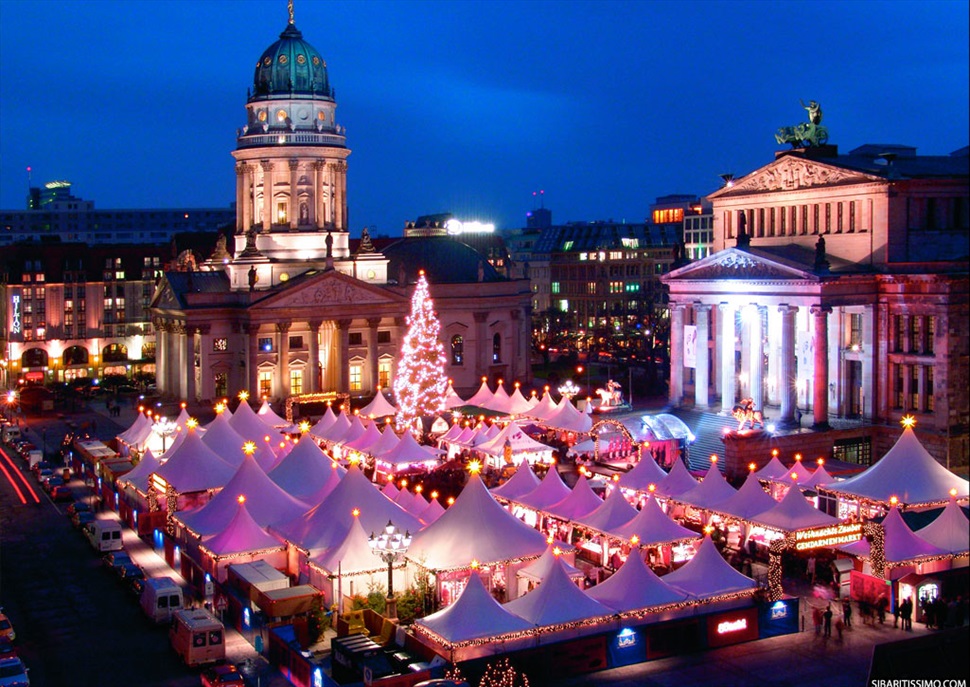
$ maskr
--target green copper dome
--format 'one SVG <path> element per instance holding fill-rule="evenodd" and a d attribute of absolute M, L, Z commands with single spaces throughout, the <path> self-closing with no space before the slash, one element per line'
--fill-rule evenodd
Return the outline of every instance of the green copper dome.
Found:
<path fill-rule="evenodd" d="M 280 35 L 280 39 L 264 51 L 255 68 L 254 83 L 254 94 L 250 97 L 249 102 L 282 98 L 294 98 L 333 99 L 333 93 L 328 80 L 326 64 L 317 50 L 303 40 L 302 33 L 290 22 Z"/>

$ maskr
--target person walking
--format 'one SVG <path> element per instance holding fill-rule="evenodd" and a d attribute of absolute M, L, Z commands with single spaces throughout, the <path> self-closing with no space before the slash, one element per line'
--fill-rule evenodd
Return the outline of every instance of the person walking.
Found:
<path fill-rule="evenodd" d="M 913 603 L 911 598 L 907 598 L 902 602 L 900 611 L 902 619 L 902 627 L 904 631 L 912 631 L 912 619 Z"/>
<path fill-rule="evenodd" d="M 831 608 L 831 604 L 828 604 L 823 614 L 824 622 L 824 635 L 826 638 L 831 636 L 832 626 L 832 622 L 833 612 Z"/>
<path fill-rule="evenodd" d="M 823 621 L 823 614 L 822 610 L 818 607 L 814 607 L 812 613 L 813 624 L 815 635 L 818 636 L 821 634 L 821 630 Z"/>
<path fill-rule="evenodd" d="M 901 603 L 897 600 L 895 604 L 893 609 L 894 623 L 894 628 L 898 628 L 898 626 L 901 614 Z"/>
<path fill-rule="evenodd" d="M 844 622 L 846 628 L 850 628 L 851 626 L 852 609 L 851 604 L 851 600 L 847 597 L 842 600 L 842 607 Z"/>

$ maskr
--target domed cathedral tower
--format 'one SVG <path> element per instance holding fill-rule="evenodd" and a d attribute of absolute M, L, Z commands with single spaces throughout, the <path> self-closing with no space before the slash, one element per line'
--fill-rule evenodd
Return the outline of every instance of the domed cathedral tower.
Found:
<path fill-rule="evenodd" d="M 347 159 L 351 151 L 346 146 L 345 131 L 335 120 L 336 101 L 328 77 L 326 62 L 317 50 L 306 41 L 294 22 L 293 3 L 289 3 L 289 22 L 277 41 L 264 51 L 255 65 L 253 86 L 247 97 L 247 124 L 238 131 L 237 147 L 233 154 L 237 164 L 235 259 L 227 265 L 233 289 L 266 289 L 300 273 L 315 268 L 335 268 L 335 263 L 350 258 L 347 201 Z M 304 267 L 293 269 L 297 261 Z"/>

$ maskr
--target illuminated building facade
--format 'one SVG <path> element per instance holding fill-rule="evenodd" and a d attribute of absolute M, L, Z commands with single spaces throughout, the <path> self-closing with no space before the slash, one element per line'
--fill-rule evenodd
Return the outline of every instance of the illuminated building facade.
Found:
<path fill-rule="evenodd" d="M 449 362 L 446 372 L 459 392 L 476 390 L 483 376 L 528 384 L 532 379 L 528 361 L 529 292 L 526 280 L 508 280 L 469 246 L 442 236 L 407 237 L 378 250 L 365 230 L 359 239 L 350 239 L 347 205 L 347 134 L 335 117 L 336 105 L 324 60 L 296 28 L 292 15 L 286 28 L 258 60 L 246 109 L 246 125 L 238 131 L 236 148 L 237 208 L 233 250 L 221 245 L 199 270 L 164 273 L 152 304 L 153 322 L 158 332 L 158 388 L 163 394 L 186 399 L 212 399 L 245 390 L 272 398 L 331 391 L 366 396 L 392 384 L 418 270 L 425 269 Z"/>
<path fill-rule="evenodd" d="M 808 424 L 825 431 L 834 418 L 861 420 L 874 455 L 881 455 L 898 432 L 896 421 L 905 413 L 918 417 L 925 445 L 942 462 L 956 466 L 967 461 L 970 313 L 968 309 L 968 149 L 946 156 L 919 156 L 913 147 L 868 145 L 839 156 L 834 146 L 779 153 L 773 162 L 729 183 L 709 196 L 714 218 L 714 254 L 665 275 L 670 292 L 671 347 L 670 404 L 729 412 L 736 401 L 747 398 L 782 426 L 794 426 L 802 412 Z"/>

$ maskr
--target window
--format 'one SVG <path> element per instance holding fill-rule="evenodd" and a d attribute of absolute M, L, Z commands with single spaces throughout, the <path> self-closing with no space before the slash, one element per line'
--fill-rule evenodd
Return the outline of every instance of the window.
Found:
<path fill-rule="evenodd" d="M 895 352 L 903 352 L 903 345 L 905 338 L 905 325 L 903 316 L 899 315 L 894 315 L 893 317 L 895 341 L 893 347 Z"/>
<path fill-rule="evenodd" d="M 361 391 L 362 387 L 362 377 L 363 367 L 360 363 L 355 363 L 350 365 L 349 371 L 350 375 L 349 385 L 350 387 L 350 391 Z"/>
<path fill-rule="evenodd" d="M 555 294 L 559 294 L 561 291 L 561 286 L 560 282 L 552 282 L 551 285 L 551 293 Z"/>
<path fill-rule="evenodd" d="M 902 365 L 896 364 L 891 365 L 893 385 L 892 392 L 892 401 L 894 409 L 903 409 L 904 386 L 903 377 L 904 370 Z"/>
<path fill-rule="evenodd" d="M 848 208 L 848 233 L 854 233 L 856 229 L 856 201 L 852 200 L 854 201 L 849 201 Z"/>
<path fill-rule="evenodd" d="M 261 397 L 267 397 L 271 395 L 272 389 L 272 372 L 268 371 L 260 371 L 258 374 L 259 393 Z M 216 394 L 220 396 L 225 394 Z"/>
<path fill-rule="evenodd" d="M 910 320 L 909 337 L 910 335 L 909 350 L 910 353 L 921 353 L 923 348 L 922 343 L 922 327 L 923 317 L 919 316 L 911 316 Z"/>
<path fill-rule="evenodd" d="M 451 364 L 457 366 L 463 365 L 463 337 L 460 335 L 454 335 L 451 340 Z"/>
<path fill-rule="evenodd" d="M 813 227 L 812 234 L 819 234 L 819 228 L 820 230 L 819 221 L 819 214 L 820 210 L 818 204 L 813 204 Z"/>
<path fill-rule="evenodd" d="M 924 410 L 927 412 L 932 412 L 935 410 L 934 387 L 934 370 L 933 366 L 924 366 L 925 382 Z"/>
<path fill-rule="evenodd" d="M 800 235 L 806 235 L 808 231 L 809 221 L 809 206 L 803 204 L 802 209 L 802 220 L 800 230 Z"/>
<path fill-rule="evenodd" d="M 287 221 L 287 207 L 285 202 L 281 202 L 277 204 L 277 224 L 285 224 Z"/>
<path fill-rule="evenodd" d="M 214 375 L 214 385 L 215 395 L 219 397 L 227 396 L 228 392 L 228 375 L 224 372 L 219 372 Z"/>
<path fill-rule="evenodd" d="M 290 393 L 294 395 L 298 395 L 303 393 L 303 370 L 296 368 L 290 368 Z"/>
<path fill-rule="evenodd" d="M 359 346 L 363 344 L 362 333 L 360 332 L 351 332 L 348 336 L 348 341 L 349 345 L 354 346 Z"/>
<path fill-rule="evenodd" d="M 934 343 L 936 332 L 936 316 L 926 316 L 926 337 L 923 352 L 927 354 L 934 354 L 935 349 L 934 347 Z"/>
<path fill-rule="evenodd" d="M 849 315 L 849 347 L 861 347 L 862 343 L 862 314 L 853 313 Z"/>
<path fill-rule="evenodd" d="M 378 344 L 387 344 L 391 343 L 391 332 L 388 330 L 379 330 L 377 334 L 377 340 Z"/>
<path fill-rule="evenodd" d="M 825 218 L 824 233 L 831 233 L 832 223 L 831 203 L 825 203 Z"/>
<path fill-rule="evenodd" d="M 228 351 L 228 342 L 227 338 L 223 337 L 213 338 L 213 352 L 224 352 Z"/>
<path fill-rule="evenodd" d="M 391 377 L 392 359 L 389 357 L 382 357 L 378 363 L 378 384 L 383 388 L 388 388 L 391 384 Z"/>
<path fill-rule="evenodd" d="M 258 339 L 258 345 L 259 351 L 265 352 L 269 352 L 273 351 L 273 341 L 272 337 L 262 337 Z"/>
<path fill-rule="evenodd" d="M 872 464 L 871 449 L 871 440 L 868 436 L 859 438 L 836 439 L 833 448 L 833 458 L 845 462 L 868 466 Z"/>
<path fill-rule="evenodd" d="M 492 361 L 498 363 L 496 362 L 501 362 L 502 358 L 501 343 L 501 336 L 498 332 L 493 335 L 493 344 Z"/>
<path fill-rule="evenodd" d="M 916 410 L 920 409 L 921 405 L 919 401 L 919 374 L 920 366 L 913 365 L 909 367 L 910 378 L 909 409 Z"/>
<path fill-rule="evenodd" d="M 596 283 L 594 282 L 589 282 L 588 281 L 586 290 L 587 294 L 591 294 L 592 295 L 596 294 Z"/>
<path fill-rule="evenodd" d="M 304 346 L 303 340 L 303 336 L 289 336 L 289 345 L 290 349 L 302 349 Z"/>

